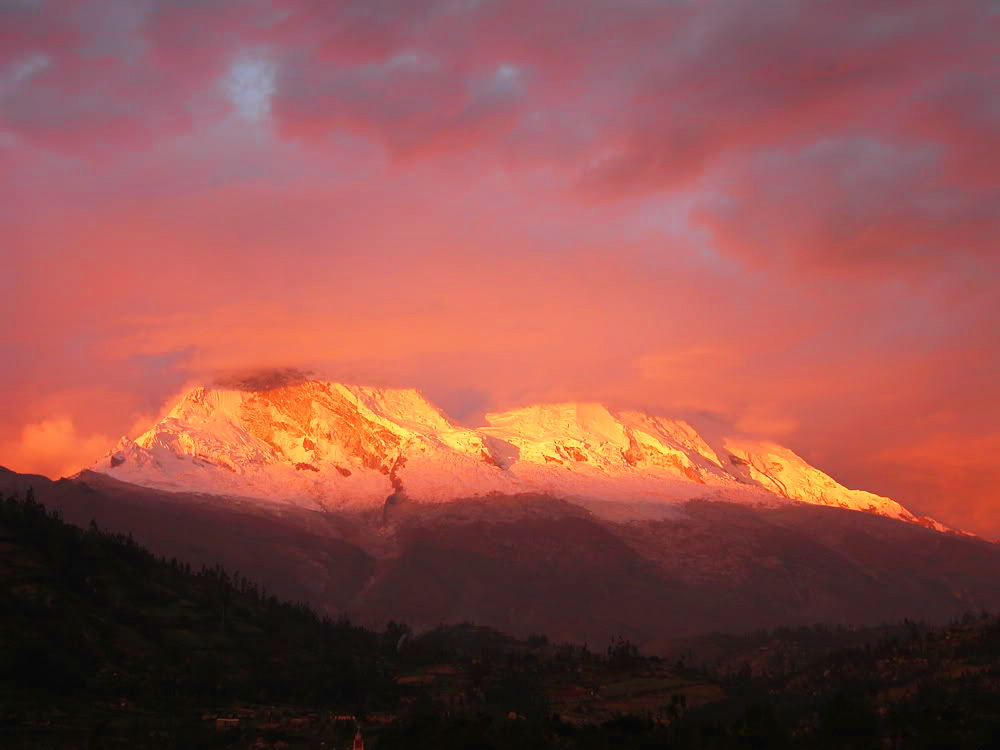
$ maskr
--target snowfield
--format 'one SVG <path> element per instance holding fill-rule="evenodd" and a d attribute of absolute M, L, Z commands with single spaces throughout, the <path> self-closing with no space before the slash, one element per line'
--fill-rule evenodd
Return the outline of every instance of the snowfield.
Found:
<path fill-rule="evenodd" d="M 708 440 L 684 421 L 633 411 L 617 412 L 593 403 L 540 404 L 485 416 L 486 424 L 475 428 L 458 425 L 415 390 L 370 388 L 323 381 L 311 381 L 260 391 L 199 387 L 189 391 L 164 419 L 133 440 L 124 438 L 91 468 L 130 483 L 160 489 L 245 498 L 312 509 L 368 509 L 383 506 L 390 498 L 437 502 L 495 494 L 540 493 L 576 499 L 591 508 L 600 500 L 603 514 L 627 516 L 630 508 L 648 508 L 650 503 L 669 504 L 700 498 L 755 504 L 808 503 L 863 511 L 944 530 L 939 523 L 912 514 L 894 500 L 860 490 L 848 489 L 789 450 L 772 443 L 735 437 Z"/>

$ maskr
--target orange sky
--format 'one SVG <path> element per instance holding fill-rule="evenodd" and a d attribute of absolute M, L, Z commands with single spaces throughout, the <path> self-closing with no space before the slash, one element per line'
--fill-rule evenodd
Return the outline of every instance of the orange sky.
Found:
<path fill-rule="evenodd" d="M 990 2 L 918 0 L 807 2 L 488 2 L 263 0 L 192 3 L 44 0 L 0 7 L 0 353 L 0 465 L 58 476 L 86 466 L 121 435 L 144 427 L 180 387 L 231 370 L 293 366 L 353 382 L 418 386 L 458 418 L 543 399 L 578 399 L 714 419 L 736 430 L 774 437 L 850 486 L 879 492 L 950 524 L 1000 537 L 1000 402 L 997 383 L 998 297 L 1000 111 L 996 105 L 1000 16 Z"/>

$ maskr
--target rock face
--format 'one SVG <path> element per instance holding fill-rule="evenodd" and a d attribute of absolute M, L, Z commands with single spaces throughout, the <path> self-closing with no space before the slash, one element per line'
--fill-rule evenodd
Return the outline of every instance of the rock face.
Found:
<path fill-rule="evenodd" d="M 620 503 L 604 512 L 622 515 L 634 503 L 675 503 L 697 498 L 756 504 L 800 502 L 857 510 L 943 529 L 932 520 L 918 519 L 894 500 L 843 486 L 790 451 L 771 443 L 732 438 L 708 440 L 684 421 L 632 411 L 616 412 L 595 403 L 542 404 L 485 416 L 486 424 L 472 429 L 455 423 L 414 390 L 381 389 L 309 380 L 295 384 L 257 389 L 194 388 L 163 419 L 133 441 L 125 438 L 92 468 L 122 481 L 160 489 L 239 497 L 311 509 L 366 510 L 413 500 L 426 503 L 496 494 L 541 493 L 583 501 Z"/>

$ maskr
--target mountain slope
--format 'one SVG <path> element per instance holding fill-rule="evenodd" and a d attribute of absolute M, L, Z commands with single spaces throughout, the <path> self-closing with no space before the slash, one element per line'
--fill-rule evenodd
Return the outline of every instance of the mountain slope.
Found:
<path fill-rule="evenodd" d="M 843 486 L 789 450 L 773 444 L 732 438 L 710 443 L 688 423 L 639 412 L 616 412 L 597 404 L 543 404 L 487 415 L 483 427 L 459 426 L 414 390 L 380 389 L 320 381 L 305 382 L 264 389 L 194 388 L 163 419 L 133 441 L 125 438 L 92 469 L 131 483 L 169 490 L 251 498 L 315 509 L 380 508 L 388 498 L 432 502 L 492 494 L 541 493 L 592 500 L 674 502 L 702 497 L 753 504 L 779 504 L 794 501 L 853 509 L 944 529 L 930 520 L 916 518 L 894 500 Z"/>
<path fill-rule="evenodd" d="M 471 620 L 523 635 L 532 632 L 599 645 L 620 634 L 655 652 L 669 652 L 671 639 L 714 630 L 736 632 L 771 626 L 823 622 L 866 625 L 916 616 L 938 621 L 972 610 L 1000 608 L 1000 546 L 875 515 L 802 503 L 756 506 L 707 501 L 651 504 L 646 519 L 616 519 L 599 504 L 596 513 L 578 503 L 538 495 L 494 496 L 443 503 L 401 503 L 387 513 L 327 511 L 139 487 L 88 471 L 76 479 L 54 481 L 0 471 L 0 492 L 22 491 L 31 485 L 39 499 L 82 527 L 95 518 L 102 528 L 131 533 L 159 554 L 211 565 L 218 561 L 256 580 L 282 597 L 310 602 L 327 615 L 343 614 L 380 628 L 388 619 L 404 619 L 419 629 Z"/>

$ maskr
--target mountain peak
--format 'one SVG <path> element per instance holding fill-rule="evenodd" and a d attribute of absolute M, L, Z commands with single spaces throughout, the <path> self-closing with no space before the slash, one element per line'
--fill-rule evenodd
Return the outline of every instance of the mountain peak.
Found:
<path fill-rule="evenodd" d="M 392 495 L 433 502 L 494 493 L 540 492 L 560 496 L 628 502 L 674 502 L 699 497 L 754 503 L 803 502 L 854 509 L 927 525 L 891 499 L 844 487 L 788 449 L 773 443 L 736 438 L 709 441 L 687 422 L 637 411 L 618 412 L 596 403 L 536 404 L 486 415 L 483 427 L 459 426 L 415 389 L 392 389 L 301 379 L 258 387 L 198 387 L 188 391 L 163 419 L 132 441 L 125 438 L 93 467 L 123 480 L 147 486 L 318 507 L 376 507 Z"/>

